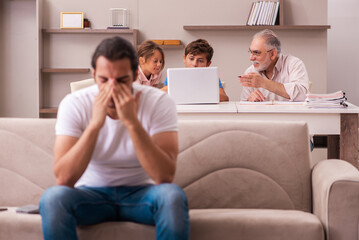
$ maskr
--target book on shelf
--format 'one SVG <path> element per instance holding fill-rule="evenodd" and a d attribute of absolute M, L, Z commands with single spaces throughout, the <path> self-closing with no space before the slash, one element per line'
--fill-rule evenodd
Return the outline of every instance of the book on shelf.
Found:
<path fill-rule="evenodd" d="M 262 20 L 260 23 L 262 25 L 267 25 L 266 21 L 267 23 L 267 21 L 269 6 L 270 2 L 264 2 L 264 8 Z"/>
<path fill-rule="evenodd" d="M 260 10 L 257 23 L 257 25 L 261 25 L 262 21 L 265 11 L 266 6 L 266 2 L 262 2 L 261 12 Z"/>
<path fill-rule="evenodd" d="M 274 11 L 271 25 L 279 25 L 279 9 L 280 5 L 279 7 L 279 2 L 276 2 Z"/>
<path fill-rule="evenodd" d="M 276 3 L 274 2 L 273 1 L 270 5 L 269 15 L 268 16 L 267 21 L 267 25 L 271 25 L 272 21 L 271 23 L 273 16 L 274 18 L 274 12 Z"/>
<path fill-rule="evenodd" d="M 270 10 L 272 2 L 266 2 L 266 8 L 264 18 L 262 22 L 262 25 L 268 25 L 268 19 L 270 14 Z"/>
<path fill-rule="evenodd" d="M 346 102 L 347 99 L 344 91 L 338 91 L 336 92 L 325 94 L 307 94 L 307 96 L 305 102 L 305 106 L 312 108 L 345 108 L 349 106 Z"/>
<path fill-rule="evenodd" d="M 253 2 L 250 9 L 247 21 L 247 25 L 251 26 L 264 25 L 272 25 L 279 24 L 279 2 L 275 1 L 256 1 L 258 2 Z"/>
<path fill-rule="evenodd" d="M 250 25 L 253 14 L 253 12 L 255 8 L 255 2 L 253 2 L 251 6 L 251 9 L 249 13 L 247 21 L 247 25 Z"/>
<path fill-rule="evenodd" d="M 262 2 L 258 2 L 257 5 L 257 6 L 256 10 L 254 14 L 254 18 L 252 24 L 250 25 L 256 25 L 259 15 L 260 10 L 261 12 Z"/>

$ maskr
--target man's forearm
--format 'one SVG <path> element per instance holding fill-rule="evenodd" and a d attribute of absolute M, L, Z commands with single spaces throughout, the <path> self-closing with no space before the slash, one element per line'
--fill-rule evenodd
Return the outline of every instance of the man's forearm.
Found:
<path fill-rule="evenodd" d="M 97 140 L 98 134 L 100 129 L 93 128 L 90 124 L 85 130 L 79 139 L 72 145 L 72 143 L 67 141 L 67 142 L 61 141 L 61 138 L 55 145 L 55 160 L 54 171 L 56 178 L 57 184 L 62 185 L 73 187 L 74 185 L 82 175 L 86 169 L 91 159 Z"/>
<path fill-rule="evenodd" d="M 168 140 L 170 148 L 175 148 L 175 151 L 165 152 L 161 147 L 157 145 L 154 141 L 143 128 L 140 122 L 137 122 L 128 127 L 128 130 L 132 139 L 137 156 L 142 166 L 147 173 L 157 184 L 165 182 L 172 182 L 175 172 L 176 166 L 177 148 L 177 138 L 173 145 L 171 139 Z M 175 152 L 175 154 L 172 153 Z"/>
<path fill-rule="evenodd" d="M 287 93 L 283 84 L 275 82 L 270 80 L 266 80 L 263 88 L 264 88 L 271 92 L 275 93 L 275 94 L 285 98 L 290 99 L 290 97 L 288 93 Z"/>

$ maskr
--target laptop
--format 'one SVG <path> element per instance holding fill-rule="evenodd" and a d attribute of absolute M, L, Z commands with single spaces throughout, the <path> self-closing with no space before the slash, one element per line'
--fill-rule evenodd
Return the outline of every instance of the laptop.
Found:
<path fill-rule="evenodd" d="M 168 94 L 175 100 L 176 104 L 212 104 L 219 103 L 219 86 L 218 67 L 202 67 L 200 68 L 167 68 Z"/>

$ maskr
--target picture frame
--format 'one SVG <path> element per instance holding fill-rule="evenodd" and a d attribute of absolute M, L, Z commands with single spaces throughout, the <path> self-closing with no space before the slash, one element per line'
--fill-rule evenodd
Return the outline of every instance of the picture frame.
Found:
<path fill-rule="evenodd" d="M 80 29 L 84 28 L 84 16 L 83 12 L 61 12 L 60 14 L 61 18 L 61 22 L 60 27 L 62 29 Z"/>

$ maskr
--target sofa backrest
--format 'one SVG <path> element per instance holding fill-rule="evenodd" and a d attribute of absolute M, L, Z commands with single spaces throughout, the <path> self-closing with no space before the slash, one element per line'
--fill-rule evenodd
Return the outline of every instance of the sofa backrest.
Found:
<path fill-rule="evenodd" d="M 311 212 L 310 159 L 308 129 L 306 123 L 300 122 L 237 121 L 180 121 L 179 130 L 179 152 L 176 175 L 174 182 L 181 186 L 186 192 L 190 208 L 194 209 L 209 208 L 255 208 L 278 209 L 293 209 Z"/>
<path fill-rule="evenodd" d="M 53 148 L 55 137 L 54 127 L 56 119 L 41 119 L 19 118 L 0 118 L 0 144 L 1 148 L 0 155 L 0 206 L 18 206 L 28 204 L 38 204 L 41 196 L 45 189 L 55 184 L 55 178 L 53 172 Z"/>
<path fill-rule="evenodd" d="M 188 197 L 190 208 L 258 208 L 311 210 L 310 166 L 309 159 L 309 141 L 307 125 L 303 123 L 232 121 L 186 121 L 179 121 L 179 141 L 180 153 L 178 157 L 178 165 L 174 182 L 183 187 Z M 0 118 L 0 206 L 17 206 L 32 203 L 37 205 L 44 190 L 56 183 L 53 171 L 53 148 L 55 137 L 54 130 L 56 119 L 32 119 Z"/>

